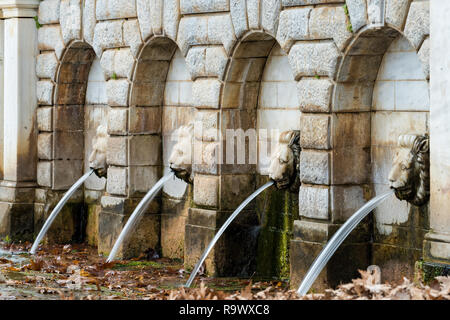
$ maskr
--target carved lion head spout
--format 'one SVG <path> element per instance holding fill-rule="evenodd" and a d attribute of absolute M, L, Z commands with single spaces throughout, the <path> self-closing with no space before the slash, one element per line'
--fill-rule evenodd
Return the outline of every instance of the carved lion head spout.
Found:
<path fill-rule="evenodd" d="M 169 160 L 170 167 L 177 177 L 181 179 L 190 184 L 194 183 L 193 182 L 192 175 L 192 157 L 193 135 L 193 125 L 179 127 L 175 133 L 177 137 L 177 142 L 174 146 L 170 155 Z"/>
<path fill-rule="evenodd" d="M 390 187 L 395 190 L 395 193 L 398 199 L 407 201 L 417 206 L 421 206 L 427 203 L 429 199 L 430 185 L 429 162 L 429 140 L 428 133 L 424 135 L 403 135 L 399 137 L 398 143 L 399 149 L 394 158 L 393 165 L 389 177 Z"/>
<path fill-rule="evenodd" d="M 107 147 L 108 135 L 106 126 L 101 125 L 97 128 L 96 135 L 93 139 L 93 150 L 89 157 L 89 167 L 94 170 L 94 171 L 98 177 L 106 177 L 107 173 L 106 155 Z"/>
<path fill-rule="evenodd" d="M 278 189 L 288 189 L 293 192 L 297 192 L 300 186 L 299 169 L 299 160 L 301 148 L 300 147 L 300 131 L 286 131 L 280 134 L 279 140 L 271 159 L 269 170 L 269 177 L 275 182 Z"/>

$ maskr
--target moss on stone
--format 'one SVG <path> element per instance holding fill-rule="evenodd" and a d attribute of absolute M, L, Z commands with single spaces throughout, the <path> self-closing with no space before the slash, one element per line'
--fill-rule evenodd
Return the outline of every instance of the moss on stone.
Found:
<path fill-rule="evenodd" d="M 434 280 L 436 277 L 443 276 L 448 276 L 450 273 L 450 265 L 447 265 L 436 263 L 422 261 L 418 261 L 416 264 L 416 272 L 425 284 L 427 284 Z"/>
<path fill-rule="evenodd" d="M 262 194 L 257 201 L 257 212 L 261 220 L 261 229 L 258 241 L 256 274 L 258 277 L 273 278 L 288 278 L 290 273 L 289 250 L 290 239 L 292 238 L 294 220 L 298 218 L 298 201 L 293 193 L 286 191 L 282 191 L 271 188 Z"/>

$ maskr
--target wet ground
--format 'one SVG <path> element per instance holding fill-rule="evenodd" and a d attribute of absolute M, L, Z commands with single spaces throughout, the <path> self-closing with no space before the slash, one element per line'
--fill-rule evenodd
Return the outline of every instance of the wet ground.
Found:
<path fill-rule="evenodd" d="M 0 243 L 0 300 L 11 299 L 44 299 L 48 300 L 59 299 L 165 299 L 169 298 L 172 291 L 180 292 L 180 287 L 187 281 L 189 274 L 184 270 L 182 261 L 164 258 L 147 260 L 148 256 L 143 256 L 138 259 L 106 263 L 106 258 L 98 255 L 96 249 L 85 245 L 60 245 L 42 246 L 35 256 L 28 255 L 30 244 L 12 244 Z M 272 281 L 260 281 L 253 284 L 250 279 L 225 278 L 211 278 L 203 276 L 198 276 L 194 286 L 198 289 L 206 287 L 212 290 L 220 292 L 225 296 L 235 292 L 239 292 L 250 286 L 252 291 L 260 291 L 270 287 L 280 290 L 287 290 L 288 282 Z"/>
<path fill-rule="evenodd" d="M 280 300 L 300 299 L 311 300 L 408 300 L 412 299 L 423 300 L 450 300 L 450 277 L 438 277 L 430 283 L 424 284 L 419 277 L 413 281 L 404 278 L 403 283 L 399 285 L 380 283 L 381 274 L 367 271 L 360 271 L 361 277 L 349 283 L 340 285 L 335 289 L 328 289 L 321 293 L 313 293 L 301 298 L 290 289 L 287 281 L 264 281 L 256 279 L 214 278 L 198 275 L 192 289 L 186 289 L 182 287 L 190 274 L 183 269 L 182 261 L 163 258 L 159 259 L 149 259 L 154 254 L 148 253 L 136 259 L 105 264 L 106 258 L 98 255 L 96 249 L 85 245 L 53 245 L 41 247 L 35 256 L 27 254 L 32 244 L 9 244 L 0 242 L 0 300 L 51 300 L 72 299 L 100 300 L 123 299 L 150 299 L 231 300 L 271 299 Z"/>

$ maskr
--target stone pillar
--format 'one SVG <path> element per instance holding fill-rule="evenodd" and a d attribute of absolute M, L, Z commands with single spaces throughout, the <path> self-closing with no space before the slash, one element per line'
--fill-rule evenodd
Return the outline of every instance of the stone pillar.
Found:
<path fill-rule="evenodd" d="M 448 71 L 450 60 L 448 53 L 450 49 L 450 22 L 448 18 L 450 11 L 450 2 L 443 0 L 430 1 L 431 42 L 430 47 L 431 54 L 430 59 L 431 66 L 430 85 L 431 106 L 430 115 L 430 173 L 431 177 L 430 204 L 430 231 L 426 236 L 424 243 L 424 258 L 427 263 L 437 263 L 450 264 L 450 129 L 449 125 L 450 119 L 450 98 L 449 94 L 450 82 L 450 75 Z"/>
<path fill-rule="evenodd" d="M 12 239 L 31 240 L 33 232 L 33 211 L 34 189 L 36 182 L 36 171 L 37 153 L 36 149 L 37 133 L 35 125 L 35 113 L 37 108 L 35 61 L 37 53 L 37 29 L 33 17 L 37 16 L 38 0 L 5 0 L 0 2 L 0 9 L 2 9 L 4 31 L 7 36 L 4 39 L 4 73 L 9 81 L 4 82 L 3 119 L 3 148 L 3 176 L 0 185 L 0 236 L 8 235 Z"/>

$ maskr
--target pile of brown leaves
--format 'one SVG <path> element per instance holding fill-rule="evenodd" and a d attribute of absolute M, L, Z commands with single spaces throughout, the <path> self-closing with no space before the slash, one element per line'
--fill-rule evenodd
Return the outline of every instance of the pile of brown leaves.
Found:
<path fill-rule="evenodd" d="M 41 249 L 36 256 L 28 258 L 30 263 L 19 265 L 5 257 L 0 257 L 0 300 L 8 298 L 26 299 L 30 298 L 83 299 L 94 300 L 105 299 L 206 300 L 377 300 L 409 300 L 413 299 L 426 300 L 450 300 L 450 277 L 438 277 L 430 285 L 425 285 L 419 280 L 412 282 L 404 278 L 402 285 L 382 284 L 379 267 L 373 266 L 366 271 L 360 271 L 361 277 L 347 284 L 340 285 L 336 290 L 328 289 L 321 293 L 312 293 L 300 298 L 295 291 L 287 289 L 288 283 L 274 281 L 253 283 L 247 279 L 226 279 L 199 277 L 197 283 L 201 284 L 196 288 L 182 288 L 189 274 L 184 271 L 181 262 L 174 262 L 164 258 L 154 260 L 150 262 L 122 261 L 118 264 L 105 262 L 104 257 L 99 256 L 95 248 L 81 245 L 52 245 Z M 41 296 L 10 296 L 10 291 L 2 293 L 1 286 L 16 288 L 18 293 L 21 288 L 34 290 Z M 28 250 L 30 245 L 24 245 L 9 249 L 24 251 Z M 12 278 L 11 274 L 21 277 Z"/>
<path fill-rule="evenodd" d="M 352 280 L 352 283 L 340 285 L 336 290 L 326 289 L 324 294 L 309 294 L 302 299 L 311 300 L 450 300 L 450 277 L 438 277 L 429 285 L 424 285 L 421 281 L 413 282 L 403 277 L 403 283 L 398 286 L 393 286 L 389 284 L 380 284 L 380 276 L 379 269 L 370 271 L 359 271 L 361 278 Z"/>

